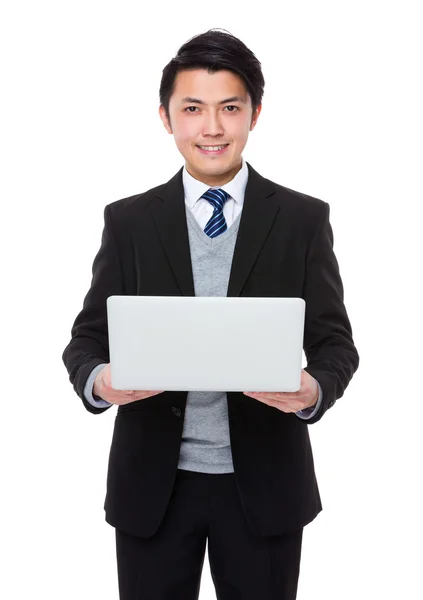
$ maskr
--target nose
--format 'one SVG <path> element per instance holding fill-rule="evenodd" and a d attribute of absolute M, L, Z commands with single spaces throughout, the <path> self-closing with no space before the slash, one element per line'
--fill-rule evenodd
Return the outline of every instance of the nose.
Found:
<path fill-rule="evenodd" d="M 205 115 L 203 121 L 202 136 L 214 136 L 223 134 L 224 130 L 220 122 L 218 115 L 212 111 Z"/>

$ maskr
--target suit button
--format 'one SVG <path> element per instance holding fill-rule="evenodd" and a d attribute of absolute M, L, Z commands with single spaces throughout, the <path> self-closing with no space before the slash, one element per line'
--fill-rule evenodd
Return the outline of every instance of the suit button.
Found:
<path fill-rule="evenodd" d="M 182 416 L 181 415 L 181 409 L 177 407 L 172 407 L 172 410 L 174 414 L 178 417 Z"/>
<path fill-rule="evenodd" d="M 329 405 L 328 403 L 329 408 L 331 407 L 335 404 L 335 400 L 333 400 L 329 402 Z"/>

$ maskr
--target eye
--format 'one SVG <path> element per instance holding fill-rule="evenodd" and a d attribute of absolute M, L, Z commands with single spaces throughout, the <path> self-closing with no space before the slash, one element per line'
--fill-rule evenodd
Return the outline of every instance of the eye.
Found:
<path fill-rule="evenodd" d="M 192 111 L 189 109 L 198 109 L 198 107 L 194 106 L 189 106 L 184 109 L 184 112 L 188 112 L 193 113 L 196 111 Z M 224 107 L 227 108 L 234 108 L 237 110 L 235 111 L 231 110 L 226 112 L 235 112 L 239 111 L 239 108 L 237 106 L 233 105 L 228 105 Z"/>

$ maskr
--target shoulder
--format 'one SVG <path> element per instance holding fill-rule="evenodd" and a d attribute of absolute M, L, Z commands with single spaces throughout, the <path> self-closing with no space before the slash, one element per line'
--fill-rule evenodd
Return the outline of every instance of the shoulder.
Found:
<path fill-rule="evenodd" d="M 314 238 L 317 230 L 320 230 L 324 223 L 329 220 L 330 207 L 328 202 L 318 197 L 286 186 L 269 179 L 265 179 L 264 187 L 268 190 L 272 190 L 271 198 L 279 207 L 280 222 L 286 227 L 287 226 L 295 230 L 297 236 L 304 236 L 308 241 Z"/>
<path fill-rule="evenodd" d="M 260 188 L 268 192 L 274 192 L 271 194 L 284 210 L 288 210 L 301 215 L 306 218 L 308 215 L 312 216 L 321 215 L 325 210 L 328 203 L 322 199 L 312 195 L 290 188 L 260 174 L 252 168 L 250 164 L 248 163 L 253 183 L 253 188 Z"/>
<path fill-rule="evenodd" d="M 127 197 L 113 201 L 105 206 L 105 209 L 111 213 L 112 217 L 117 219 L 128 216 L 131 216 L 136 211 L 139 215 L 139 211 L 144 209 L 154 199 L 161 189 L 167 183 L 163 183 L 143 192 Z"/>
<path fill-rule="evenodd" d="M 314 214 L 321 214 L 324 209 L 327 202 L 320 198 L 287 187 L 276 183 L 274 183 L 278 197 L 283 201 L 288 203 L 299 210 Z"/>
<path fill-rule="evenodd" d="M 287 217 L 291 217 L 293 222 L 299 223 L 308 230 L 312 231 L 329 216 L 330 208 L 329 203 L 320 198 L 288 187 L 271 181 L 275 191 L 274 197 L 282 210 L 282 214 Z"/>

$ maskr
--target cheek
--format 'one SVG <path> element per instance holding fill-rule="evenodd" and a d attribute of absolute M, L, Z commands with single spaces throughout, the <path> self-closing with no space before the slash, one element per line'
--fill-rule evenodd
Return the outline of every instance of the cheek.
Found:
<path fill-rule="evenodd" d="M 245 121 L 244 125 L 243 123 L 242 133 L 242 137 L 243 139 L 247 139 L 250 132 L 250 123 L 249 121 Z"/>
<path fill-rule="evenodd" d="M 231 127 L 227 127 L 226 131 L 229 136 L 234 140 L 241 142 L 247 140 L 249 132 L 249 126 L 247 122 L 242 122 L 244 123 L 239 123 L 235 124 Z"/>
<path fill-rule="evenodd" d="M 193 123 L 188 123 L 178 123 L 174 131 L 175 139 L 178 145 L 192 145 L 199 136 L 198 127 Z"/>

